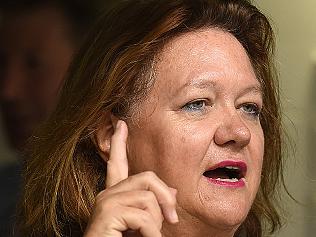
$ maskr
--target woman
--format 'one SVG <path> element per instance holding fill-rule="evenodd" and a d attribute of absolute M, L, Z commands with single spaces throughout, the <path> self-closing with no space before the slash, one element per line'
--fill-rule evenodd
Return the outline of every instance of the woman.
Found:
<path fill-rule="evenodd" d="M 27 236 L 80 236 L 170 236 L 262 236 L 265 231 L 272 233 L 280 227 L 280 217 L 275 208 L 275 190 L 282 176 L 280 120 L 277 87 L 272 68 L 273 33 L 268 21 L 255 7 L 245 0 L 185 0 L 149 1 L 126 1 L 118 6 L 100 21 L 73 64 L 66 82 L 56 111 L 34 138 L 31 151 L 31 158 L 26 165 L 26 186 L 21 211 L 21 232 Z"/>
<path fill-rule="evenodd" d="M 46 119 L 55 106 L 60 86 L 71 60 L 73 54 L 83 42 L 83 38 L 97 16 L 101 5 L 99 0 L 86 1 L 68 0 L 0 0 L 0 14 L 1 18 L 0 29 L 0 108 L 2 125 L 1 135 L 8 143 L 9 149 L 5 154 L 3 142 L 1 147 L 0 182 L 0 188 L 5 195 L 0 195 L 0 236 L 9 236 L 17 202 L 20 192 L 21 181 L 20 174 L 21 166 L 16 162 L 23 158 L 15 152 L 20 152 L 35 128 L 39 123 Z M 8 156 L 8 162 L 3 162 L 3 158 L 8 151 L 13 155 Z"/>
<path fill-rule="evenodd" d="M 77 51 L 91 26 L 96 19 L 99 13 L 99 8 L 104 5 L 94 0 L 87 3 L 80 2 L 76 0 L 17 0 L 13 2 L 10 0 L 2 0 L 0 3 L 1 18 L 0 35 L 0 80 L 1 85 L 0 98 L 0 107 L 10 148 L 20 151 L 24 146 L 26 141 L 31 135 L 35 127 L 46 118 L 53 109 L 56 103 L 58 91 L 71 60 L 73 54 Z"/>

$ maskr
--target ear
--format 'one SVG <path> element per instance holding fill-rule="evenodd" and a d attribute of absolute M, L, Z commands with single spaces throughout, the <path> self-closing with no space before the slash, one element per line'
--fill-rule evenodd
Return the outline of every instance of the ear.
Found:
<path fill-rule="evenodd" d="M 110 150 L 111 137 L 113 136 L 116 124 L 118 120 L 111 112 L 107 112 L 105 113 L 104 113 L 101 119 L 101 121 L 96 129 L 96 131 L 94 134 L 94 142 L 98 150 L 99 154 L 106 163 L 109 160 Z"/>

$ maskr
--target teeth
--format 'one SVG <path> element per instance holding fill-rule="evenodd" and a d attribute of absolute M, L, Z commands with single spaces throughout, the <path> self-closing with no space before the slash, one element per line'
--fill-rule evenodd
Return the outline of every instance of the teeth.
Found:
<path fill-rule="evenodd" d="M 220 181 L 227 182 L 229 182 L 233 183 L 234 182 L 238 182 L 238 179 L 237 178 L 227 179 L 216 178 L 215 180 Z"/>

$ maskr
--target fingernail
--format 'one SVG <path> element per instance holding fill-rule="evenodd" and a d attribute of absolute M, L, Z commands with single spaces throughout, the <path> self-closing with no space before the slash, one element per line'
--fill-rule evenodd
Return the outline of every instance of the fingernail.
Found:
<path fill-rule="evenodd" d="M 172 210 L 169 214 L 169 216 L 171 223 L 178 223 L 179 221 L 179 220 L 176 210 Z"/>

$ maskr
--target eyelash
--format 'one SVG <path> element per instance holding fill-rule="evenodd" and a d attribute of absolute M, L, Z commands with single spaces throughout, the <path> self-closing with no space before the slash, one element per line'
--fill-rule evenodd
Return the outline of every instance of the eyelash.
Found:
<path fill-rule="evenodd" d="M 182 109 L 188 112 L 202 112 L 206 109 L 205 106 L 207 105 L 207 101 L 202 99 L 198 100 L 197 100 L 189 102 L 182 107 Z"/>
<path fill-rule="evenodd" d="M 206 108 L 205 108 L 207 104 L 207 100 L 203 100 L 201 99 L 199 100 L 191 101 L 183 106 L 182 109 L 188 112 L 204 112 Z M 242 104 L 239 108 L 241 108 L 246 114 L 255 118 L 257 118 L 260 116 L 261 110 L 259 106 L 257 104 L 253 103 L 244 103 L 246 104 Z"/>
<path fill-rule="evenodd" d="M 250 116 L 255 117 L 253 118 L 258 118 L 260 116 L 261 110 L 259 106 L 257 104 L 253 103 L 244 103 L 246 104 L 242 104 L 240 107 L 244 112 Z M 251 111 L 248 110 L 250 109 Z"/>

